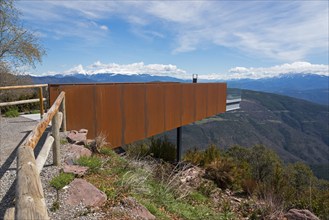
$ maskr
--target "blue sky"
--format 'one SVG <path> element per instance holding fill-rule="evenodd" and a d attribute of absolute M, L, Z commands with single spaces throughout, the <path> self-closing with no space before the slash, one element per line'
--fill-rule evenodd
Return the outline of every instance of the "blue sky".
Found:
<path fill-rule="evenodd" d="M 90 74 L 107 71 L 126 74 L 149 73 L 156 75 L 168 75 L 181 78 L 190 78 L 192 74 L 198 74 L 205 79 L 256 78 L 273 76 L 280 73 L 288 73 L 292 71 L 311 72 L 328 76 L 328 66 L 329 10 L 328 1 L 295 1 L 285 0 L 269 1 L 265 0 L 249 1 L 137 1 L 108 1 L 104 0 L 88 1 L 65 1 L 21 0 L 16 3 L 22 14 L 23 24 L 37 34 L 47 51 L 47 55 L 43 60 L 43 64 L 29 71 L 35 75 L 68 74 L 76 72 Z"/>

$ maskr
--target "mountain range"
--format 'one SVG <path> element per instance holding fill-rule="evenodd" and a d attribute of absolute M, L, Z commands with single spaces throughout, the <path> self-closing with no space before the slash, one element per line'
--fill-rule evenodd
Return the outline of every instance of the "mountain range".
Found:
<path fill-rule="evenodd" d="M 227 81 L 228 87 L 268 92 L 273 93 L 280 94 L 293 97 L 308 100 L 320 104 L 329 105 L 329 77 L 327 76 L 311 74 L 288 74 L 277 77 L 257 79 L 258 80 L 247 79 L 235 80 L 231 80 Z"/>
<path fill-rule="evenodd" d="M 236 88 L 245 89 L 275 93 L 306 100 L 320 104 L 329 105 L 329 77 L 313 74 L 303 74 L 294 73 L 277 77 L 257 79 L 250 79 L 228 80 L 226 81 L 229 88 Z M 92 83 L 125 82 L 153 82 L 157 81 L 166 82 L 190 82 L 190 80 L 184 80 L 168 76 L 157 76 L 146 74 L 123 74 L 101 73 L 92 75 L 82 74 L 60 75 L 60 74 L 52 76 L 31 76 L 34 83 L 38 84 L 41 83 L 53 84 L 60 83 Z"/>

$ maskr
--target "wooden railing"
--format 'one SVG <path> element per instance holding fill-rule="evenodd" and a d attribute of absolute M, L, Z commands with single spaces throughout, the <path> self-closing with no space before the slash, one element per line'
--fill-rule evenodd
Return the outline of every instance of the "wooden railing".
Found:
<path fill-rule="evenodd" d="M 43 102 L 47 99 L 43 97 L 43 87 L 48 87 L 48 84 L 38 84 L 36 85 L 26 85 L 10 86 L 0 87 L 0 91 L 3 90 L 23 89 L 36 88 L 38 88 L 39 99 L 32 99 L 9 102 L 6 102 L 0 103 L 0 107 L 5 106 L 9 106 L 21 104 L 32 103 L 39 102 L 40 108 L 40 118 L 42 118 L 44 113 L 44 107 Z"/>
<path fill-rule="evenodd" d="M 45 200 L 40 178 L 40 173 L 47 158 L 51 147 L 53 148 L 53 162 L 56 166 L 60 165 L 60 143 L 59 130 L 66 131 L 65 92 L 61 92 L 52 106 L 33 130 L 27 138 L 23 145 L 18 148 L 17 159 L 17 176 L 15 204 L 15 208 L 11 208 L 6 211 L 5 219 L 49 219 Z M 34 155 L 34 149 L 47 127 L 51 120 L 52 124 L 52 135 L 47 138 L 37 158 Z"/>

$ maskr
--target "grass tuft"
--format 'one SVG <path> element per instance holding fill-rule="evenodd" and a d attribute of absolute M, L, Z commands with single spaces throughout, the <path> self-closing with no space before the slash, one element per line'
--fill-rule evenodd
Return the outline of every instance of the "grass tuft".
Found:
<path fill-rule="evenodd" d="M 93 173 L 98 172 L 102 165 L 102 160 L 99 158 L 95 156 L 89 157 L 83 156 L 81 157 L 75 161 L 76 164 L 82 166 L 89 167 L 89 171 Z"/>
<path fill-rule="evenodd" d="M 5 117 L 10 117 L 11 118 L 20 116 L 19 115 L 19 113 L 17 108 L 11 108 L 13 109 L 9 109 L 9 110 L 5 112 Z"/>
<path fill-rule="evenodd" d="M 69 184 L 74 178 L 74 174 L 66 173 L 60 173 L 59 175 L 54 177 L 50 182 L 50 185 L 56 189 L 56 190 L 60 190 L 61 189 L 65 186 Z"/>

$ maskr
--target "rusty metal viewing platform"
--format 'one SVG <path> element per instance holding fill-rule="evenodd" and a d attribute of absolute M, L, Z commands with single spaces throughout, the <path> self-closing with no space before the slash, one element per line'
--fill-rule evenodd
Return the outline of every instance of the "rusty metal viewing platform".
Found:
<path fill-rule="evenodd" d="M 221 113 L 226 112 L 226 92 L 227 88 L 226 83 L 110 83 L 102 84 L 49 84 L 50 100 L 51 105 L 62 90 L 66 93 L 67 125 L 67 130 L 76 130 L 81 128 L 85 128 L 89 130 L 88 134 L 90 138 L 94 138 L 101 133 L 105 134 L 113 147 L 117 147 L 161 133 Z"/>

